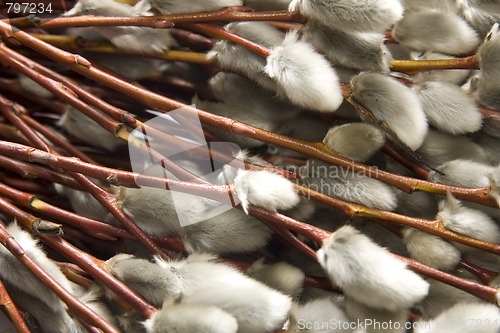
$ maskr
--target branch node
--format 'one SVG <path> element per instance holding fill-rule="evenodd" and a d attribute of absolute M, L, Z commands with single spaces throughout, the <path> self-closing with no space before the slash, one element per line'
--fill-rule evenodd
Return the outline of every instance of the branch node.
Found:
<path fill-rule="evenodd" d="M 59 237 L 63 235 L 62 225 L 58 224 L 48 221 L 40 219 L 36 219 L 32 224 L 32 230 L 37 233 L 45 234 L 49 236 L 55 237 Z"/>

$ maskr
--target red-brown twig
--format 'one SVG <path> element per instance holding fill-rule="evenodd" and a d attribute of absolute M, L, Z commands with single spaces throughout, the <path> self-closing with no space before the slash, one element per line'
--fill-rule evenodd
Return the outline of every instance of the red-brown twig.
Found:
<path fill-rule="evenodd" d="M 478 283 L 457 277 L 453 275 L 446 273 L 440 271 L 417 262 L 411 259 L 397 255 L 394 255 L 407 263 L 408 267 L 417 273 L 427 276 L 467 292 L 488 302 L 497 304 L 497 299 L 498 289 L 482 285 Z M 331 233 L 320 228 L 296 221 L 289 220 L 284 222 L 280 225 L 286 225 L 290 229 L 295 231 L 310 239 L 315 241 L 319 244 L 322 244 L 324 239 L 328 237 Z M 263 211 L 257 212 L 264 215 L 269 213 Z"/>
<path fill-rule="evenodd" d="M 219 21 L 284 21 L 301 23 L 305 20 L 300 13 L 284 11 L 266 12 L 251 12 L 249 8 L 237 6 L 225 8 L 214 12 L 162 15 L 138 17 L 111 17 L 93 16 L 61 17 L 53 19 L 39 19 L 34 21 L 26 19 L 14 21 L 14 24 L 20 28 L 27 28 L 35 24 L 46 29 L 50 28 L 73 27 L 104 26 L 139 26 L 155 28 L 169 28 L 180 23 L 212 22 Z"/>
<path fill-rule="evenodd" d="M 67 305 L 70 311 L 85 322 L 90 323 L 105 332 L 110 332 L 118 333 L 118 330 L 104 320 L 92 310 L 82 303 L 74 296 L 70 292 L 65 289 L 55 280 L 42 269 L 28 256 L 27 256 L 22 248 L 6 230 L 0 227 L 0 240 L 5 248 L 10 252 L 27 268 L 48 286 L 54 293 L 60 297 L 63 302 Z"/>
<path fill-rule="evenodd" d="M 22 333 L 29 332 L 29 330 L 21 314 L 14 303 L 1 280 L 0 281 L 0 308 L 3 310 L 10 320 L 12 324 L 18 333 Z M 0 225 L 0 229 L 2 228 Z"/>
<path fill-rule="evenodd" d="M 149 304 L 141 297 L 131 290 L 108 272 L 104 262 L 80 250 L 69 243 L 58 237 L 53 237 L 39 231 L 33 224 L 33 221 L 41 220 L 34 216 L 25 212 L 1 198 L 0 199 L 0 211 L 6 215 L 16 219 L 24 228 L 36 233 L 38 238 L 62 255 L 66 257 L 86 271 L 91 276 L 98 280 L 128 303 L 141 314 L 148 318 L 157 310 Z"/>
<path fill-rule="evenodd" d="M 199 195 L 222 202 L 231 189 L 231 185 L 212 185 L 191 183 L 144 175 L 97 166 L 82 162 L 76 159 L 58 156 L 15 143 L 0 141 L 0 155 L 6 155 L 21 160 L 36 162 L 59 167 L 67 171 L 77 172 L 114 184 L 130 187 L 136 187 L 135 178 L 140 179 L 142 185 L 159 188 L 168 189 L 169 183 L 176 185 L 178 190 L 189 194 Z M 349 216 L 363 216 L 372 217 L 413 227 L 457 242 L 497 254 L 500 254 L 500 245 L 484 242 L 454 233 L 444 228 L 440 221 L 415 218 L 381 210 L 375 209 L 333 198 L 307 188 L 296 185 L 299 192 L 309 198 L 331 206 L 342 211 Z M 292 221 L 292 227 L 297 221 L 277 213 L 268 212 L 260 208 L 254 207 L 249 210 L 251 214 L 258 217 L 281 221 L 285 227 L 288 221 Z"/>
<path fill-rule="evenodd" d="M 198 115 L 203 123 L 216 127 L 222 130 L 273 144 L 352 170 L 380 180 L 407 192 L 418 190 L 439 194 L 444 194 L 448 191 L 458 198 L 480 203 L 494 207 L 498 207 L 497 202 L 491 197 L 489 188 L 463 188 L 445 185 L 399 175 L 388 172 L 353 161 L 335 154 L 330 151 L 321 143 L 295 139 L 245 125 L 227 117 L 217 116 L 154 93 L 113 77 L 93 67 L 91 63 L 81 56 L 68 53 L 36 39 L 21 31 L 13 33 L 10 26 L 0 21 L 0 30 L 31 48 L 63 64 L 80 73 L 127 95 L 132 96 L 152 108 L 169 110 L 181 108 L 187 113 L 194 113 Z M 0 49 L 9 50 L 4 46 L 0 45 Z"/>
<path fill-rule="evenodd" d="M 0 183 L 0 195 L 13 201 L 17 204 L 48 216 L 52 218 L 84 230 L 90 235 L 97 238 L 114 241 L 116 237 L 133 239 L 134 237 L 124 230 L 108 224 L 85 217 L 57 207 L 43 201 L 31 194 L 17 190 L 4 184 Z"/>

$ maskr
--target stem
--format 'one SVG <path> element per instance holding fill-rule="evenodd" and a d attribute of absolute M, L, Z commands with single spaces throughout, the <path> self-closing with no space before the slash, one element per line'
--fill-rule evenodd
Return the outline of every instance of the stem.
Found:
<path fill-rule="evenodd" d="M 43 201 L 31 194 L 17 190 L 4 184 L 0 183 L 0 195 L 1 195 L 12 200 L 16 203 L 26 208 L 29 208 L 39 213 L 42 213 L 53 218 L 86 231 L 90 235 L 97 238 L 113 241 L 118 237 L 123 238 L 133 238 L 129 233 L 124 230 L 108 224 L 85 217 L 57 207 Z"/>
<path fill-rule="evenodd" d="M 141 182 L 141 185 L 163 189 L 169 189 L 171 185 L 185 193 L 203 196 L 214 200 L 221 201 L 226 198 L 231 188 L 229 185 L 210 185 L 193 183 L 180 181 L 159 177 L 150 176 L 119 170 L 98 166 L 83 162 L 75 158 L 60 156 L 52 154 L 30 147 L 0 140 L 0 155 L 4 155 L 21 160 L 39 163 L 57 167 L 69 172 L 78 172 L 110 184 L 128 187 L 137 188 L 136 180 Z"/>
<path fill-rule="evenodd" d="M 70 156 L 74 156 L 86 162 L 98 165 L 98 163 L 91 158 L 73 145 L 65 139 L 53 131 L 49 128 L 41 124 L 32 118 L 27 115 L 22 115 L 21 118 L 28 126 L 40 133 L 53 143 L 66 151 Z"/>
<path fill-rule="evenodd" d="M 240 123 L 230 118 L 214 115 L 157 94 L 114 77 L 92 66 L 90 62 L 81 56 L 68 53 L 36 39 L 21 31 L 12 34 L 10 27 L 4 22 L 0 22 L 0 29 L 10 36 L 21 42 L 26 46 L 39 52 L 79 73 L 132 97 L 150 107 L 154 109 L 171 110 L 181 108 L 186 112 L 198 114 L 202 122 L 225 131 L 245 136 L 283 147 L 332 164 L 340 166 L 382 181 L 399 189 L 408 192 L 419 190 L 444 195 L 448 190 L 457 198 L 475 202 L 494 207 L 498 207 L 498 203 L 490 197 L 490 188 L 463 188 L 445 185 L 394 174 L 347 159 L 328 150 L 324 144 L 290 138 Z M 0 45 L 0 49 L 7 49 L 4 45 Z"/>
<path fill-rule="evenodd" d="M 227 40 L 233 42 L 246 48 L 264 57 L 268 57 L 270 54 L 270 49 L 262 46 L 258 44 L 226 30 L 222 27 L 213 24 L 199 23 L 193 23 L 189 24 L 185 23 L 180 26 L 187 30 L 190 30 L 202 34 L 204 34 L 217 39 Z"/>
<path fill-rule="evenodd" d="M 55 238 L 44 234 L 40 234 L 32 225 L 32 221 L 38 219 L 32 215 L 25 212 L 4 200 L 0 197 L 0 209 L 3 213 L 16 219 L 24 228 L 37 233 L 38 238 L 58 252 L 82 268 L 90 275 L 101 282 L 107 287 L 124 300 L 140 313 L 147 318 L 153 315 L 156 309 L 150 305 L 141 297 L 131 290 L 107 271 L 104 261 L 98 259 L 82 251 L 59 237 Z"/>
<path fill-rule="evenodd" d="M 390 61 L 390 70 L 395 71 L 411 74 L 422 71 L 434 70 L 453 69 L 480 69 L 477 59 L 476 55 L 466 57 L 453 59 L 431 60 L 394 60 Z"/>
<path fill-rule="evenodd" d="M 460 262 L 460 266 L 462 267 L 473 274 L 480 279 L 483 283 L 487 284 L 494 278 L 498 275 L 498 272 L 495 272 L 479 266 L 472 263 L 466 260 L 462 259 Z"/>
<path fill-rule="evenodd" d="M 5 313 L 9 318 L 12 324 L 18 333 L 22 333 L 29 332 L 29 330 L 21 314 L 14 303 L 1 280 L 0 281 L 0 306 Z"/>
<path fill-rule="evenodd" d="M 40 166 L 32 164 L 22 162 L 18 160 L 14 159 L 1 155 L 0 156 L 0 166 L 5 169 L 12 171 L 16 173 L 22 177 L 28 179 L 36 179 L 38 178 L 63 185 L 78 190 L 83 190 L 81 186 L 75 180 L 68 176 L 64 174 L 58 173 L 53 170 Z"/>
<path fill-rule="evenodd" d="M 41 268 L 28 256 L 27 256 L 22 248 L 8 232 L 4 229 L 0 227 L 0 239 L 5 248 L 13 255 L 57 295 L 61 298 L 61 299 L 76 316 L 89 323 L 99 328 L 105 332 L 111 332 L 118 333 L 118 331 L 111 325 L 90 309 L 64 288 Z"/>
<path fill-rule="evenodd" d="M 248 7 L 234 6 L 211 12 L 192 13 L 136 17 L 112 17 L 94 16 L 62 17 L 51 19 L 38 19 L 34 22 L 26 18 L 23 20 L 18 20 L 13 23 L 18 27 L 23 28 L 32 27 L 34 23 L 43 28 L 79 27 L 98 26 L 139 26 L 155 28 L 171 28 L 177 23 L 189 23 L 219 21 L 225 22 L 242 21 L 287 21 L 301 23 L 305 21 L 300 13 L 285 11 L 257 12 L 250 12 Z"/>
<path fill-rule="evenodd" d="M 171 257 L 166 254 L 159 246 L 122 211 L 118 205 L 115 196 L 107 192 L 80 173 L 73 172 L 69 172 L 72 177 L 78 182 L 100 202 L 103 206 L 107 208 L 109 212 L 123 224 L 128 231 L 129 231 L 154 254 L 166 261 L 171 260 Z"/>
<path fill-rule="evenodd" d="M 446 273 L 419 263 L 411 259 L 393 254 L 398 258 L 406 262 L 409 268 L 415 272 L 434 279 L 467 292 L 490 303 L 497 304 L 496 296 L 497 298 L 498 289 L 484 285 Z"/>
<path fill-rule="evenodd" d="M 334 198 L 296 184 L 296 189 L 304 196 L 335 208 L 343 212 L 350 218 L 357 216 L 364 217 L 370 217 L 411 227 L 453 241 L 490 252 L 495 254 L 500 255 L 500 245 L 481 241 L 459 234 L 453 232 L 446 229 L 439 220 L 428 220 L 420 218 L 416 218 L 382 210 L 372 208 Z"/>
<path fill-rule="evenodd" d="M 159 59 L 173 62 L 178 61 L 195 64 L 208 65 L 216 63 L 215 60 L 206 58 L 206 54 L 188 51 L 170 50 L 159 53 L 148 54 L 128 51 L 118 48 L 112 44 L 107 42 L 94 42 L 78 36 L 47 35 L 41 34 L 30 34 L 33 36 L 54 46 L 65 49 L 76 50 L 82 50 L 94 52 L 121 55 L 139 56 L 148 58 Z"/>
<path fill-rule="evenodd" d="M 70 176 L 73 178 L 88 191 L 105 207 L 134 235 L 154 254 L 165 260 L 170 260 L 171 258 L 144 232 L 130 219 L 125 215 L 118 205 L 115 196 L 107 192 L 95 184 L 86 177 L 81 174 L 74 172 L 69 172 Z M 32 129 L 28 127 L 15 115 L 11 112 L 12 106 L 9 109 L 1 107 L 6 104 L 0 95 L 0 109 L 20 130 L 25 136 L 39 148 L 43 149 L 48 153 L 52 153 L 55 151 L 45 143 Z M 57 158 L 58 155 L 52 154 Z M 53 164 L 51 167 L 55 167 Z"/>

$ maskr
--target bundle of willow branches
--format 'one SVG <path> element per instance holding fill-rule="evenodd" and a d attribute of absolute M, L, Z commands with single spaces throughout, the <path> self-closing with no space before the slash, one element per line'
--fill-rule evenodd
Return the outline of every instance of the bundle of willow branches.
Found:
<path fill-rule="evenodd" d="M 500 206 L 500 81 L 498 1 L 303 0 L 119 1 L 112 0 L 44 1 L 33 3 L 16 1 L 0 4 L 0 231 L 0 305 L 18 332 L 309 332 L 497 332 L 500 325 L 499 294 Z"/>

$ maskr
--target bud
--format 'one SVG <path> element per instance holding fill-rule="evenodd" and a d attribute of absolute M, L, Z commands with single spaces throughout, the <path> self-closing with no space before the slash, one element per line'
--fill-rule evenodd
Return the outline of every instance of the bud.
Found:
<path fill-rule="evenodd" d="M 321 248 L 317 253 L 319 263 L 324 268 L 332 282 L 340 287 L 346 296 L 375 309 L 382 309 L 393 311 L 410 308 L 425 297 L 428 293 L 429 285 L 418 275 L 406 268 L 406 263 L 398 259 L 385 249 L 376 244 L 366 236 L 351 226 L 344 226 L 325 239 Z"/>
<path fill-rule="evenodd" d="M 489 163 L 489 155 L 483 148 L 483 146 L 478 145 L 466 136 L 457 136 L 444 133 L 431 129 L 421 147 L 417 151 L 430 166 L 435 167 L 450 161 L 458 159 L 466 159 L 475 161 L 481 163 Z"/>
<path fill-rule="evenodd" d="M 405 243 L 410 254 L 411 258 L 425 265 L 444 271 L 453 271 L 461 260 L 461 253 L 454 245 L 439 237 L 411 228 L 406 228 L 403 232 L 403 240 Z"/>
<path fill-rule="evenodd" d="M 149 302 L 155 306 L 160 307 L 163 303 L 164 299 L 168 297 L 177 297 L 181 295 L 183 291 L 182 283 L 184 282 L 175 271 L 166 270 L 157 264 L 145 259 L 135 257 L 132 255 L 122 253 L 114 256 L 106 261 L 108 271 L 131 289 L 139 294 Z"/>
<path fill-rule="evenodd" d="M 401 141 L 414 150 L 418 149 L 423 142 L 427 133 L 428 127 L 427 120 L 419 99 L 414 91 L 389 76 L 383 74 L 364 72 L 354 77 L 351 81 L 352 93 L 356 100 L 373 113 L 376 119 L 384 122 L 388 125 Z"/>
<path fill-rule="evenodd" d="M 144 53 L 148 54 L 153 53 L 161 53 L 176 44 L 168 29 L 155 29 L 147 27 L 127 27 L 125 26 L 111 27 L 100 26 L 89 28 L 94 32 L 100 35 L 108 40 L 117 47 L 127 51 Z M 123 17 L 134 16 L 139 16 L 149 14 L 144 12 L 142 7 L 138 5 L 132 6 L 125 3 L 112 0 L 79 0 L 72 9 L 65 13 L 64 16 L 96 15 L 97 16 L 119 16 Z"/>
<path fill-rule="evenodd" d="M 340 83 L 334 70 L 323 56 L 315 51 L 310 44 L 299 40 L 297 31 L 291 31 L 286 36 L 282 44 L 273 48 L 267 59 L 267 64 L 264 71 L 272 78 L 276 80 L 278 91 L 282 96 L 286 96 L 295 104 L 304 108 L 324 112 L 333 112 L 338 109 L 343 100 Z"/>
<path fill-rule="evenodd" d="M 222 40 L 217 42 L 210 52 L 207 53 L 207 58 L 216 58 L 223 70 L 240 73 L 245 76 L 256 82 L 263 87 L 274 92 L 276 89 L 276 82 L 267 75 L 264 71 L 266 63 L 266 59 L 242 46 L 235 44 L 231 42 Z M 281 44 L 283 40 L 281 32 L 269 24 L 261 22 L 241 22 L 239 23 L 232 23 L 225 26 L 227 30 L 251 41 L 268 48 Z"/>
<path fill-rule="evenodd" d="M 366 161 L 384 145 L 385 141 L 385 135 L 380 129 L 370 124 L 362 123 L 352 123 L 334 127 L 329 130 L 323 141 L 328 148 L 334 152 L 356 161 Z"/>
<path fill-rule="evenodd" d="M 264 257 L 254 262 L 246 271 L 249 276 L 259 281 L 272 288 L 292 297 L 297 297 L 300 295 L 304 281 L 305 275 L 302 270 L 285 262 L 279 262 L 272 264 L 268 264 L 264 263 Z"/>
<path fill-rule="evenodd" d="M 0 246 L 0 276 L 3 282 L 7 283 L 26 297 L 35 302 L 41 307 L 46 307 L 47 311 L 58 317 L 66 317 L 66 306 L 60 298 L 36 276 L 27 268 L 3 246 Z M 25 253 L 29 257 L 60 285 L 69 292 L 73 292 L 71 283 L 52 260 L 48 258 L 39 243 L 27 232 L 23 230 L 15 222 L 8 225 L 7 231 L 23 249 Z"/>
<path fill-rule="evenodd" d="M 457 304 L 443 312 L 428 323 L 422 322 L 416 323 L 414 333 L 458 333 L 467 332 L 494 333 L 498 332 L 498 326 L 494 324 L 500 322 L 500 311 L 496 305 L 490 304 L 483 304 L 475 302 L 473 303 L 463 303 Z M 475 324 L 469 324 L 473 322 Z"/>
<path fill-rule="evenodd" d="M 199 289 L 194 293 L 181 299 L 180 304 L 188 306 L 215 306 L 225 311 L 234 317 L 238 323 L 238 333 L 271 332 L 281 328 L 286 320 L 292 303 L 290 297 L 284 295 L 248 277 L 246 281 L 233 281 L 225 285 L 221 284 L 215 287 Z"/>
<path fill-rule="evenodd" d="M 475 51 L 480 42 L 478 34 L 462 18 L 452 13 L 441 12 L 433 10 L 424 10 L 417 12 L 412 12 L 404 16 L 402 20 L 397 23 L 392 32 L 393 38 L 406 48 L 419 51 L 425 51 L 430 50 L 455 55 L 467 54 Z"/>
<path fill-rule="evenodd" d="M 439 212 L 435 217 L 443 223 L 444 227 L 457 233 L 476 239 L 496 244 L 500 244 L 500 229 L 492 218 L 482 211 L 463 206 L 461 202 L 454 198 L 448 191 L 447 195 L 447 199 L 439 202 Z"/>
<path fill-rule="evenodd" d="M 428 180 L 439 183 L 449 185 L 472 188 L 481 187 L 486 187 L 490 185 L 488 175 L 492 172 L 494 168 L 485 164 L 466 159 L 459 159 L 450 161 L 443 164 L 436 168 L 438 170 L 443 174 L 440 174 L 435 171 L 429 171 Z"/>
<path fill-rule="evenodd" d="M 364 175 L 352 172 L 351 170 L 345 170 L 339 167 L 334 167 L 329 171 L 329 165 L 324 166 L 320 165 L 311 170 L 306 178 L 304 177 L 305 186 L 322 193 L 343 200 L 367 206 L 367 207 L 392 211 L 398 206 L 396 195 L 392 187 L 387 185 L 382 182 Z M 321 173 L 322 169 L 326 169 L 325 173 Z"/>
<path fill-rule="evenodd" d="M 293 208 L 298 203 L 300 199 L 293 183 L 282 176 L 266 171 L 249 171 L 241 170 L 235 179 L 233 188 L 240 201 L 245 212 L 248 212 L 248 205 L 251 204 L 275 212 L 278 210 L 284 210 Z"/>
<path fill-rule="evenodd" d="M 162 14 L 174 14 L 187 13 L 206 12 L 219 10 L 225 7 L 234 6 L 243 6 L 243 0 L 191 0 L 187 2 L 182 0 L 142 0 L 135 6 L 148 10 L 155 8 Z"/>
<path fill-rule="evenodd" d="M 399 0 L 338 0 L 334 1 L 328 0 L 292 0 L 289 7 L 289 11 L 298 11 L 302 14 L 309 20 L 315 20 L 325 25 L 330 26 L 347 31 L 371 31 L 382 32 L 401 19 L 404 9 Z"/>
<path fill-rule="evenodd" d="M 361 70 L 371 70 L 388 72 L 390 66 L 389 62 L 393 58 L 384 43 L 384 34 L 372 32 L 363 32 L 355 31 L 349 32 L 326 26 L 314 21 L 306 23 L 303 30 L 303 39 L 325 54 L 326 58 L 335 65 Z"/>
<path fill-rule="evenodd" d="M 474 100 L 464 93 L 461 88 L 451 84 L 442 82 L 427 82 L 421 85 L 416 86 L 416 90 L 428 119 L 431 125 L 445 132 L 453 134 L 461 134 L 475 132 L 481 128 L 482 124 L 482 115 L 476 105 Z"/>
<path fill-rule="evenodd" d="M 213 306 L 206 306 L 184 305 L 175 304 L 169 305 L 170 301 L 166 301 L 162 308 L 154 313 L 151 317 L 143 323 L 146 333 L 177 332 L 192 332 L 215 333 L 238 333 L 238 324 L 235 318 L 225 311 Z"/>
<path fill-rule="evenodd" d="M 295 303 L 292 307 L 289 317 L 289 323 L 287 331 L 291 333 L 310 332 L 352 332 L 349 330 L 343 330 L 341 325 L 349 325 L 350 323 L 346 315 L 340 306 L 334 302 L 333 298 L 327 297 L 323 297 L 304 303 Z M 314 324 L 319 325 L 323 323 L 330 323 L 338 325 L 337 329 L 325 329 L 323 326 L 321 330 L 312 329 L 308 329 L 306 325 L 308 323 L 314 327 Z"/>

